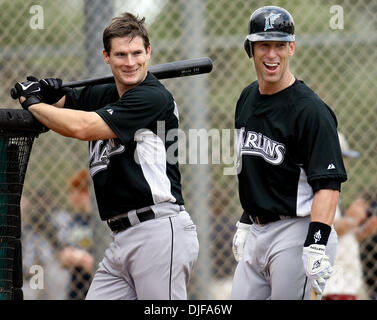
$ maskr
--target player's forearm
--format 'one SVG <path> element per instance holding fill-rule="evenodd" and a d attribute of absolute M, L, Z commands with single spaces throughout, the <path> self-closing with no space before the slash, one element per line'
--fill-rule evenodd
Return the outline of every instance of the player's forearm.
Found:
<path fill-rule="evenodd" d="M 333 224 L 337 205 L 339 197 L 339 191 L 335 190 L 325 189 L 321 189 L 315 193 L 312 206 L 311 215 L 311 221 L 320 222 L 326 224 L 330 226 Z"/>
<path fill-rule="evenodd" d="M 34 104 L 35 105 L 30 106 L 29 111 L 43 124 L 52 130 L 64 136 L 68 137 L 79 138 L 78 133 L 84 125 L 85 119 L 87 112 L 69 109 L 59 108 L 44 103 Z"/>
<path fill-rule="evenodd" d="M 43 124 L 52 130 L 64 136 L 74 138 L 85 141 L 109 139 L 117 138 L 117 136 L 101 117 L 95 112 L 90 112 L 63 108 L 59 108 L 43 103 L 40 103 L 29 106 L 29 111 Z"/>

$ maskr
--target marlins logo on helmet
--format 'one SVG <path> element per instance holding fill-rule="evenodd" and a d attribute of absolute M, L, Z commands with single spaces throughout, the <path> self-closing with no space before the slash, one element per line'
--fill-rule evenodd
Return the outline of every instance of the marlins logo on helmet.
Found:
<path fill-rule="evenodd" d="M 276 19 L 280 17 L 281 14 L 275 14 L 271 12 L 266 18 L 265 16 L 265 24 L 264 31 L 269 30 L 267 29 L 272 29 L 274 27 L 274 23 Z"/>

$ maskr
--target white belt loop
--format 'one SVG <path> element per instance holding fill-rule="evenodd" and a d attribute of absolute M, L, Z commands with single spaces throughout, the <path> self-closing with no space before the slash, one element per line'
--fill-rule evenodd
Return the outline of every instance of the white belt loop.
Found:
<path fill-rule="evenodd" d="M 132 226 L 133 226 L 140 223 L 140 221 L 136 214 L 136 210 L 132 210 L 128 212 L 127 215 L 129 219 Z"/>

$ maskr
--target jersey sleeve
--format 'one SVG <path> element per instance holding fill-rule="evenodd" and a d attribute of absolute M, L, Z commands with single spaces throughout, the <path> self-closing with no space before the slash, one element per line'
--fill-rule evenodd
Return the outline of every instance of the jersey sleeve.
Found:
<path fill-rule="evenodd" d="M 137 87 L 126 92 L 116 103 L 111 103 L 96 111 L 114 132 L 123 144 L 126 144 L 133 140 L 136 131 L 146 129 L 152 130 L 156 128 L 156 122 L 160 120 L 164 122 L 166 112 L 173 103 L 173 100 L 157 89 L 145 91 L 142 87 Z"/>
<path fill-rule="evenodd" d="M 306 99 L 303 102 L 304 107 L 299 114 L 298 125 L 296 132 L 298 136 L 298 151 L 301 163 L 307 175 L 309 183 L 318 179 L 334 179 L 343 182 L 347 180 L 347 176 L 342 157 L 339 140 L 337 132 L 337 121 L 334 113 L 325 103 L 318 99 Z"/>

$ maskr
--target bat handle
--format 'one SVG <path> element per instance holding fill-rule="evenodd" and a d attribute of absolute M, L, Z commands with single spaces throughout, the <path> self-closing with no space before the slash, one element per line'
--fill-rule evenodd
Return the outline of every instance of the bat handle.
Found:
<path fill-rule="evenodd" d="M 14 88 L 12 88 L 10 92 L 11 97 L 16 100 L 17 99 L 19 98 L 19 95 L 16 89 Z"/>

